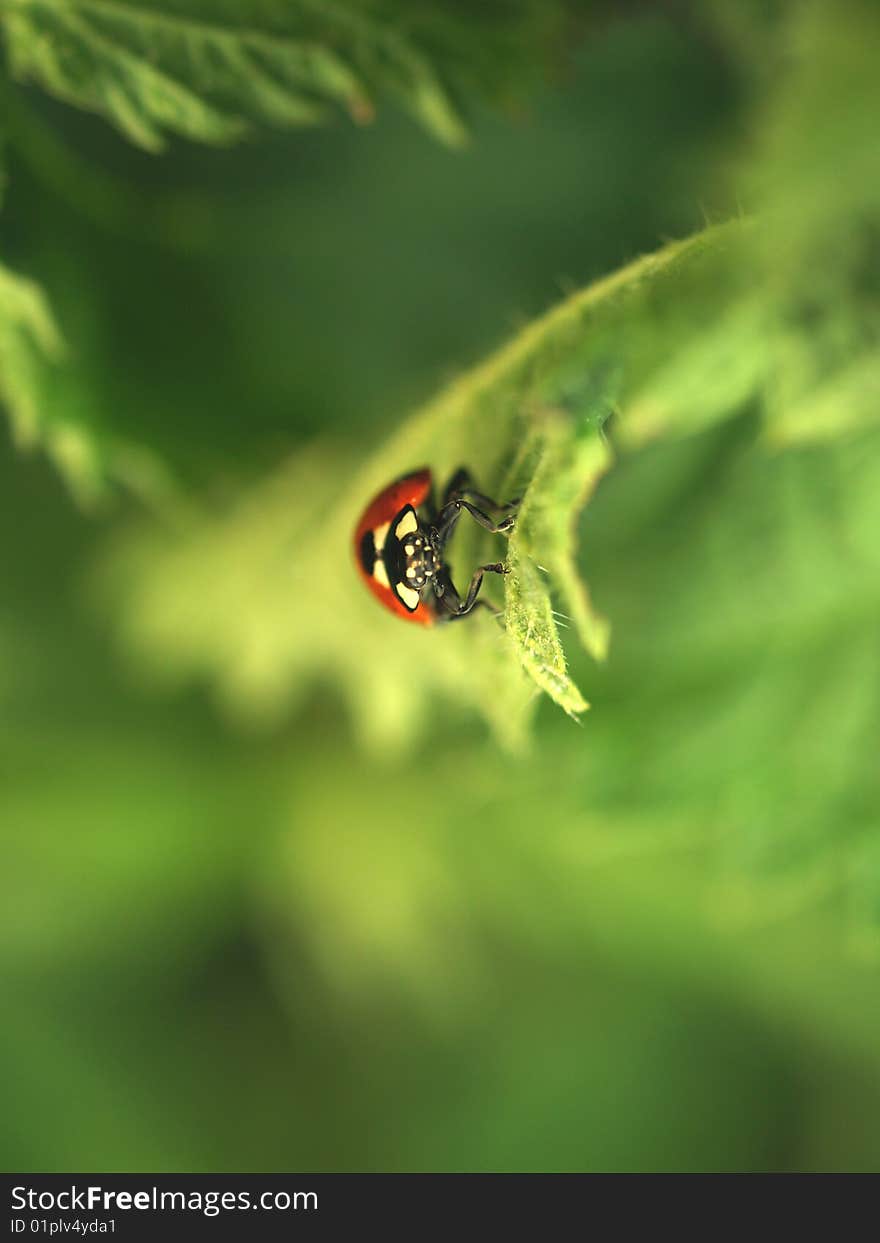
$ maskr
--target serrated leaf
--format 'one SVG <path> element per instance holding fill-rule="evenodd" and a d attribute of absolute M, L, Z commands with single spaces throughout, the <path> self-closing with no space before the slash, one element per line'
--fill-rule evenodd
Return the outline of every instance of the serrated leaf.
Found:
<path fill-rule="evenodd" d="M 271 721 L 285 714 L 316 677 L 338 685 L 353 709 L 364 739 L 380 750 L 411 741 L 426 718 L 434 693 L 479 709 L 509 746 L 520 743 L 536 688 L 545 692 L 570 714 L 584 710 L 585 702 L 567 672 L 555 603 L 558 598 L 595 656 L 604 655 L 608 631 L 575 574 L 573 528 L 582 503 L 610 460 L 601 425 L 640 371 L 633 349 L 659 300 L 675 305 L 681 286 L 690 293 L 695 267 L 712 284 L 717 263 L 732 242 L 731 230 L 715 230 L 647 257 L 563 303 L 403 426 L 394 440 L 356 473 L 337 449 L 305 454 L 221 514 L 185 517 L 183 531 L 172 537 L 152 531 L 124 547 L 111 574 L 111 593 L 127 643 L 166 676 L 202 675 L 215 684 L 223 701 L 239 716 Z M 505 632 L 487 615 L 425 635 L 384 615 L 358 583 L 351 562 L 350 539 L 358 514 L 371 495 L 396 475 L 430 461 L 439 482 L 465 463 L 489 492 L 522 496 L 519 529 L 510 540 Z M 464 582 L 474 564 L 504 555 L 503 539 L 460 524 L 452 567 Z"/>
<path fill-rule="evenodd" d="M 17 78 L 33 80 L 61 99 L 105 116 L 135 144 L 154 151 L 161 149 L 169 132 L 207 143 L 227 143 L 241 137 L 250 125 L 311 126 L 343 111 L 361 122 L 371 119 L 378 95 L 393 94 L 435 137 L 454 145 L 464 140 L 463 125 L 429 58 L 389 22 L 356 5 L 318 6 L 303 0 L 287 5 L 227 4 L 139 0 L 9 0 L 2 13 L 11 70 Z"/>
<path fill-rule="evenodd" d="M 529 681 L 572 715 L 587 705 L 568 674 L 560 628 L 570 617 L 583 644 L 599 659 L 607 650 L 608 628 L 574 569 L 573 528 L 582 505 L 611 460 L 602 427 L 614 411 L 615 437 L 622 445 L 636 445 L 662 434 L 693 434 L 753 405 L 766 411 L 779 380 L 773 310 L 752 293 L 764 236 L 759 225 L 734 222 L 662 248 L 568 299 L 405 424 L 396 437 L 356 474 L 334 466 L 340 489 L 313 510 L 321 470 L 296 486 L 284 483 L 292 466 L 244 499 L 240 511 L 220 521 L 204 517 L 174 550 L 154 549 L 143 564 L 143 577 L 122 605 L 129 638 L 163 668 L 209 675 L 236 711 L 258 716 L 283 714 L 311 680 L 321 676 L 341 685 L 367 738 L 380 748 L 409 740 L 426 717 L 432 691 L 477 707 L 510 745 L 521 741 L 530 706 Z M 389 479 L 430 462 L 439 481 L 466 464 L 490 494 L 521 497 L 518 526 L 510 540 L 505 595 L 505 635 L 485 616 L 428 641 L 383 617 L 341 565 L 360 509 Z M 467 527 L 457 534 L 452 569 L 465 582 L 473 566 L 498 557 L 499 538 Z M 250 564 L 246 606 L 230 594 L 229 564 Z"/>
<path fill-rule="evenodd" d="M 134 494 L 155 499 L 168 497 L 169 481 L 155 455 L 143 447 L 103 433 L 90 406 L 90 394 L 82 389 L 78 376 L 68 368 L 66 348 L 43 290 L 34 282 L 0 265 L 0 400 L 8 413 L 14 444 L 23 451 L 42 450 L 52 462 L 76 499 L 86 507 L 101 499 L 113 482 L 124 486 Z"/>
<path fill-rule="evenodd" d="M 586 435 L 571 438 L 567 419 L 555 416 L 551 410 L 540 420 L 542 444 L 527 496 L 519 512 L 516 530 L 511 540 L 511 551 L 522 566 L 524 557 L 550 580 L 568 614 L 552 612 L 551 616 L 572 622 L 585 648 L 599 661 L 607 655 L 610 632 L 608 622 L 594 608 L 577 567 L 576 520 L 601 478 L 610 467 L 612 459 L 610 444 L 600 429 L 589 428 Z M 507 626 L 523 627 L 534 633 L 536 621 L 525 612 L 519 614 L 508 592 L 507 607 Z M 546 564 L 537 562 L 542 555 Z"/>
<path fill-rule="evenodd" d="M 551 601 L 538 566 L 530 557 L 521 557 L 517 548 L 513 547 L 508 557 L 510 577 L 506 593 L 506 627 L 523 667 L 536 684 L 570 715 L 575 715 L 585 710 L 588 705 L 569 676 Z"/>
<path fill-rule="evenodd" d="M 58 358 L 62 348 L 61 338 L 43 291 L 33 282 L 0 266 L 0 384 L 3 398 L 10 415 L 16 440 L 24 445 L 33 443 L 37 439 L 40 423 L 38 391 L 38 370 L 41 358 Z"/>
<path fill-rule="evenodd" d="M 62 339 L 42 290 L 35 283 L 0 266 L 0 396 L 10 419 L 13 438 L 18 447 L 25 450 L 42 446 L 78 496 L 84 499 L 93 497 L 100 473 L 98 446 L 85 429 L 73 420 L 51 416 L 47 410 L 45 375 L 62 354 Z"/>
<path fill-rule="evenodd" d="M 878 220 L 876 189 L 847 182 L 834 196 L 842 212 L 837 247 L 850 266 L 817 270 L 787 259 L 826 236 L 829 219 L 813 207 L 803 221 L 796 216 L 806 185 L 818 196 L 829 169 L 805 155 L 797 176 L 798 202 L 765 188 L 766 217 L 712 228 L 637 260 L 563 302 L 415 416 L 358 472 L 332 471 L 341 488 L 310 514 L 289 488 L 285 509 L 278 508 L 278 480 L 271 480 L 242 503 L 247 522 L 203 518 L 165 564 L 158 549 L 145 561 L 145 578 L 124 610 L 138 647 L 164 665 L 209 675 L 241 712 L 282 714 L 310 681 L 321 676 L 341 686 L 365 734 L 379 747 L 409 740 L 427 715 L 432 692 L 478 707 L 508 744 L 521 740 L 530 705 L 529 685 L 542 690 L 571 715 L 587 706 L 568 672 L 560 624 L 571 618 L 580 641 L 599 659 L 607 649 L 609 629 L 574 569 L 573 527 L 582 505 L 611 460 L 603 429 L 613 412 L 613 440 L 626 450 L 661 436 L 690 436 L 751 408 L 764 420 L 768 441 L 837 435 L 876 414 L 877 269 L 856 265 Z M 469 466 L 483 489 L 503 500 L 521 497 L 519 524 L 510 541 L 503 635 L 486 616 L 430 640 L 394 629 L 339 571 L 359 510 L 390 478 L 429 462 L 439 483 L 461 465 Z M 256 566 L 284 566 L 288 548 L 300 589 L 253 581 L 245 614 L 225 587 L 228 543 Z M 832 117 L 833 148 L 851 145 L 844 167 L 865 173 L 875 166 L 852 110 L 842 107 Z M 475 529 L 457 534 L 452 570 L 465 583 L 474 565 L 499 559 L 499 540 Z M 179 610 L 195 619 L 189 583 L 198 579 L 215 604 L 182 644 Z M 799 61 L 775 104 L 781 114 L 797 116 L 805 64 Z M 838 47 L 825 66 L 825 85 L 838 81 L 851 53 Z M 790 219 L 797 244 L 776 260 L 779 237 Z M 832 39 L 857 44 L 866 31 L 856 23 Z M 871 59 L 855 48 L 852 62 L 864 69 Z M 317 482 L 304 487 L 311 503 Z M 207 583 L 197 557 L 210 567 Z"/>

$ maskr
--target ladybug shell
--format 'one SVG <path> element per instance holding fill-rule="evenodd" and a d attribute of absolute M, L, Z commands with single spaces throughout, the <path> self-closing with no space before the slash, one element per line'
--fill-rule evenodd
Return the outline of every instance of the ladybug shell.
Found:
<path fill-rule="evenodd" d="M 408 609 L 389 584 L 381 556 L 370 566 L 370 550 L 383 546 L 391 523 L 408 505 L 415 511 L 427 502 L 431 494 L 432 482 L 431 470 L 425 468 L 409 474 L 395 481 L 376 495 L 366 508 L 355 529 L 354 540 L 355 560 L 361 577 L 372 594 L 391 612 L 405 620 L 424 625 L 432 625 L 436 617 L 432 606 L 420 600 L 414 611 Z"/>

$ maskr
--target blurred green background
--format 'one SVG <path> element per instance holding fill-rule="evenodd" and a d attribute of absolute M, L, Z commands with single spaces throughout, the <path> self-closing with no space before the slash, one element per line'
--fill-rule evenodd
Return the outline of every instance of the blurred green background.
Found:
<path fill-rule="evenodd" d="M 565 38 L 521 91 L 459 88 L 471 138 L 463 148 L 446 147 L 388 100 L 370 125 L 271 131 L 219 150 L 176 137 L 161 156 L 136 150 L 104 122 L 24 86 L 5 84 L 6 184 L 0 228 L 4 262 L 42 285 L 67 341 L 67 355 L 39 379 L 40 400 L 100 448 L 124 444 L 108 490 L 73 445 L 65 479 L 43 454 L 0 447 L 0 830 L 4 1169 L 335 1170 L 876 1169 L 880 1161 L 880 640 L 880 434 L 869 425 L 770 451 L 754 401 L 703 432 L 622 453 L 581 519 L 582 568 L 614 634 L 609 662 L 598 667 L 569 643 L 572 671 L 593 707 L 577 725 L 544 700 L 527 751 L 508 755 L 469 711 L 430 697 L 411 746 L 364 741 L 331 678 L 281 688 L 269 718 L 256 721 L 188 669 L 170 690 L 161 674 L 175 631 L 152 664 L 132 650 L 98 580 L 108 555 L 136 584 L 138 533 L 161 529 L 173 545 L 182 513 L 248 503 L 289 459 L 313 453 L 308 502 L 319 526 L 360 457 L 378 453 L 414 407 L 569 291 L 662 244 L 754 207 L 759 150 L 792 151 L 791 193 L 814 148 L 824 177 L 822 128 L 787 132 L 778 81 L 799 57 L 786 6 L 570 6 Z M 823 326 L 821 294 L 844 269 L 834 248 L 813 254 L 800 340 L 826 332 L 839 355 L 877 329 L 880 195 L 875 98 L 848 101 L 849 153 L 834 151 L 825 183 L 833 237 L 858 238 L 852 313 Z M 809 64 L 799 80 L 846 81 L 848 48 L 874 34 L 869 5 L 840 5 L 828 66 Z M 377 611 L 368 621 L 390 670 L 402 659 L 397 624 Z M 344 546 L 326 574 L 360 592 Z M 461 29 L 485 37 L 475 12 L 456 4 Z M 221 611 L 208 621 L 221 649 L 233 620 Z M 230 531 L 229 574 L 251 554 Z M 501 26 L 528 5 L 494 6 Z M 304 602 L 323 585 L 304 575 Z M 833 84 L 818 111 L 834 114 Z"/>

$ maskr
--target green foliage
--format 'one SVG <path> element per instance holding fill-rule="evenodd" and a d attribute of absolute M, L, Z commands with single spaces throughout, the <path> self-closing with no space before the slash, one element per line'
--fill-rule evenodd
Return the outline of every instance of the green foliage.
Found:
<path fill-rule="evenodd" d="M 161 162 L 124 149 L 107 127 L 15 92 L 35 126 L 8 124 L 12 180 L 3 220 L 7 253 L 50 292 L 68 345 L 63 354 L 40 292 L 2 269 L 0 380 L 19 437 L 52 446 L 66 427 L 87 440 L 71 482 L 128 484 L 111 519 L 81 513 L 38 460 L 0 445 L 0 764 L 3 781 L 0 970 L 10 1017 L 2 1033 L 8 1168 L 876 1169 L 880 1147 L 880 1015 L 873 1001 L 880 950 L 878 613 L 880 457 L 876 379 L 880 192 L 874 131 L 876 5 L 719 4 L 699 6 L 700 29 L 639 15 L 595 36 L 573 82 L 536 98 L 530 121 L 478 119 L 474 149 L 449 156 L 390 114 L 367 140 L 347 126 L 211 152 L 172 142 Z M 457 582 L 481 561 L 505 558 L 512 573 L 484 587 L 505 614 L 424 632 L 391 619 L 358 585 L 349 539 L 359 509 L 394 474 L 425 462 L 443 477 L 465 462 L 493 495 L 524 498 L 509 540 L 462 522 L 452 546 Z M 551 5 L 375 2 L 357 9 L 428 61 L 455 106 L 505 90 L 517 30 Z M 143 13 L 165 15 L 154 64 L 226 121 L 268 121 L 238 87 L 207 89 L 173 38 L 196 1 L 88 5 L 89 29 L 132 51 Z M 367 70 L 341 36 L 331 46 L 374 100 L 395 95 L 389 73 Z M 304 5 L 212 5 L 208 25 L 228 29 L 246 10 L 282 24 Z M 63 188 L 80 161 L 107 174 L 72 206 Z M 173 490 L 144 488 L 159 460 L 179 466 Z M 193 682 L 209 687 L 223 720 L 198 693 L 155 694 Z M 315 22 L 342 22 L 355 6 L 315 6 Z M 146 121 L 152 140 L 168 137 L 163 100 Z M 529 324 L 492 352 L 513 309 Z M 0 11 L 56 16 L 60 6 L 17 3 Z M 113 647 L 120 644 L 140 678 L 120 678 Z M 535 68 L 527 42 L 512 85 Z M 570 293 L 547 314 L 560 272 Z M 148 490 L 150 514 L 125 496 Z"/>
<path fill-rule="evenodd" d="M 395 24 L 396 10 L 344 0 L 331 5 L 302 0 L 291 3 L 237 3 L 191 0 L 7 0 L 3 14 L 10 68 L 16 78 L 35 81 L 58 98 L 103 115 L 134 143 L 149 150 L 161 150 L 168 132 L 209 143 L 226 143 L 241 137 L 252 124 L 283 126 L 313 125 L 343 111 L 362 123 L 372 119 L 380 95 L 394 96 L 433 136 L 455 147 L 465 139 L 464 123 L 443 79 L 446 61 L 467 60 L 471 36 L 462 15 L 429 11 L 411 26 Z M 481 32 L 490 45 L 496 44 L 510 13 L 490 12 Z M 517 33 L 545 26 L 534 5 L 524 5 Z M 487 51 L 477 38 L 478 55 Z"/>
<path fill-rule="evenodd" d="M 747 172 L 763 214 L 757 222 L 708 231 L 634 263 L 565 302 L 421 412 L 364 468 L 349 476 L 334 449 L 339 486 L 316 511 L 311 499 L 323 470 L 313 453 L 279 473 L 225 514 L 186 519 L 167 544 L 137 555 L 142 574 L 119 594 L 123 628 L 136 649 L 164 671 L 207 676 L 233 710 L 260 720 L 284 715 L 314 680 L 336 683 L 374 746 L 414 737 L 436 693 L 477 706 L 508 745 L 519 745 L 533 700 L 521 671 L 566 711 L 577 715 L 587 704 L 568 674 L 559 627 L 569 617 L 581 642 L 599 660 L 606 654 L 609 632 L 575 569 L 574 525 L 580 508 L 611 461 L 603 427 L 613 411 L 616 441 L 630 449 L 662 434 L 693 434 L 750 407 L 758 411 L 773 442 L 833 435 L 876 415 L 875 389 L 880 340 L 874 276 L 866 275 L 865 252 L 878 221 L 874 147 L 862 125 L 863 98 L 876 87 L 864 30 L 856 21 L 830 33 L 824 60 L 826 18 L 792 18 L 802 54 L 768 106 L 764 145 Z M 510 540 L 504 631 L 483 617 L 478 638 L 448 633 L 426 662 L 423 635 L 398 638 L 406 658 L 390 673 L 382 656 L 386 621 L 365 601 L 349 603 L 350 573 L 339 564 L 358 510 L 384 481 L 422 462 L 432 463 L 440 478 L 463 462 L 480 469 L 482 486 L 500 495 L 523 497 L 518 527 Z M 781 176 L 778 145 L 814 124 L 818 94 L 803 76 L 821 62 L 824 90 L 839 99 L 821 145 L 793 145 Z M 456 559 L 459 574 L 493 554 L 493 540 L 462 537 Z M 831 246 L 841 259 L 824 285 L 808 277 L 810 254 Z M 831 150 L 847 171 L 835 196 L 822 197 Z M 247 603 L 239 604 L 242 582 L 219 567 L 246 563 Z M 353 656 L 349 635 L 356 620 L 364 647 Z M 409 669 L 429 666 L 414 688 Z M 801 211 L 803 201 L 827 205 Z"/>
<path fill-rule="evenodd" d="M 120 485 L 135 494 L 157 503 L 169 490 L 167 475 L 153 452 L 102 431 L 95 416 L 93 395 L 89 392 L 75 366 L 71 366 L 66 348 L 43 291 L 36 283 L 0 266 L 0 399 L 7 410 L 16 447 L 24 451 L 42 449 L 64 479 L 76 501 L 88 508 L 104 499 L 111 484 Z"/>
<path fill-rule="evenodd" d="M 789 31 L 795 61 L 784 91 L 780 91 L 762 121 L 761 161 L 752 172 L 752 181 L 766 208 L 768 224 L 761 264 L 762 278 L 774 300 L 774 392 L 769 400 L 770 434 L 776 443 L 789 444 L 805 439 L 828 439 L 845 430 L 875 423 L 880 409 L 880 151 L 872 120 L 880 111 L 880 91 L 875 52 L 880 40 L 880 9 L 847 3 L 837 8 L 810 7 Z"/>
<path fill-rule="evenodd" d="M 93 443 L 80 424 L 73 419 L 53 418 L 47 392 L 47 374 L 62 352 L 61 338 L 42 290 L 31 281 L 0 266 L 0 396 L 10 416 L 14 440 L 19 448 L 27 449 L 41 443 L 49 456 L 82 498 L 87 499 L 100 472 Z"/>
<path fill-rule="evenodd" d="M 125 573 L 114 591 L 126 637 L 157 671 L 206 674 L 219 685 L 222 697 L 251 717 L 277 716 L 315 677 L 335 681 L 351 705 L 365 738 L 378 748 L 413 740 L 437 692 L 478 707 L 509 745 L 521 741 L 530 694 L 520 668 L 570 714 L 587 706 L 567 674 L 551 594 L 557 587 L 587 646 L 601 658 L 608 638 L 604 621 L 595 614 L 574 569 L 573 527 L 584 496 L 609 464 L 601 427 L 620 396 L 620 378 L 630 339 L 666 300 L 679 298 L 678 270 L 713 257 L 724 232 L 674 246 L 573 297 L 408 422 L 393 441 L 355 474 L 345 467 L 345 455 L 307 453 L 220 515 L 183 519 L 184 529 L 147 534 L 136 551 L 124 543 L 118 560 Z M 422 462 L 431 462 L 441 480 L 462 463 L 479 464 L 481 485 L 501 496 L 521 496 L 520 518 L 510 541 L 510 573 L 506 580 L 505 636 L 487 615 L 434 635 L 402 633 L 395 637 L 400 658 L 391 668 L 383 655 L 391 622 L 356 585 L 350 558 L 351 532 L 366 501 L 389 480 Z M 460 539 L 455 561 L 459 571 L 491 556 L 500 538 L 473 533 Z M 339 483 L 316 508 L 318 481 L 332 473 Z"/>
<path fill-rule="evenodd" d="M 103 116 L 135 144 L 149 151 L 162 151 L 170 134 L 209 144 L 227 144 L 262 126 L 289 127 L 317 124 L 345 112 L 361 124 L 372 120 L 381 97 L 393 98 L 440 141 L 460 146 L 467 136 L 453 81 L 477 95 L 503 93 L 509 80 L 521 85 L 547 49 L 560 41 L 561 11 L 531 0 L 486 5 L 476 27 L 469 14 L 442 6 L 424 6 L 415 19 L 401 24 L 395 3 L 335 3 L 215 0 L 10 0 L 0 6 L 0 24 L 11 78 L 37 84 L 61 100 Z M 45 296 L 32 285 L 9 281 L 2 291 L 7 313 L 6 403 L 16 423 L 18 443 L 42 443 L 80 500 L 91 503 L 117 482 L 154 500 L 168 491 L 167 476 L 156 454 L 126 427 L 110 432 L 110 420 L 76 374 L 62 379 L 55 373 L 37 411 L 36 372 L 46 366 L 34 355 L 34 346 L 53 356 Z M 112 220 L 127 209 L 144 226 L 140 203 L 124 184 L 81 162 L 61 138 L 39 121 L 25 99 L 0 76 L 4 110 L 0 131 L 49 184 L 76 182 L 60 188 Z M 20 334 L 25 300 L 29 329 Z"/>
<path fill-rule="evenodd" d="M 769 442 L 779 446 L 833 437 L 876 421 L 880 405 L 880 283 L 877 250 L 880 221 L 880 148 L 874 139 L 872 118 L 880 109 L 880 83 L 875 72 L 873 51 L 880 38 L 880 15 L 874 7 L 855 4 L 838 10 L 815 4 L 788 15 L 779 38 L 792 51 L 755 119 L 755 137 L 746 156 L 740 156 L 738 174 L 760 223 L 723 300 L 714 309 L 707 303 L 704 329 L 688 336 L 689 363 L 683 368 L 677 355 L 653 377 L 649 389 L 637 396 L 623 433 L 631 444 L 665 431 L 685 431 L 714 418 L 717 404 L 759 396 Z M 679 325 L 664 324 L 665 346 L 678 337 Z"/>
<path fill-rule="evenodd" d="M 37 437 L 40 418 L 37 375 L 40 356 L 57 356 L 61 349 L 61 339 L 42 291 L 32 282 L 0 267 L 0 357 L 2 364 L 0 375 L 3 398 L 9 408 L 18 442 L 26 445 Z"/>
<path fill-rule="evenodd" d="M 520 743 L 529 704 L 521 669 L 562 708 L 575 714 L 587 706 L 567 672 L 558 626 L 570 616 L 585 647 L 601 660 L 607 650 L 608 625 L 595 611 L 575 569 L 573 530 L 581 506 L 611 462 L 602 426 L 614 410 L 621 443 L 631 446 L 664 431 L 695 432 L 753 406 L 772 419 L 778 371 L 768 309 L 753 298 L 751 276 L 766 239 L 755 226 L 733 225 L 669 246 L 565 302 L 414 418 L 366 467 L 349 474 L 335 455 L 340 487 L 316 513 L 313 456 L 270 480 L 220 519 L 200 518 L 188 537 L 179 531 L 138 555 L 139 575 L 116 593 L 127 638 L 158 669 L 207 674 L 245 715 L 278 715 L 313 678 L 337 681 L 361 725 L 362 735 L 378 747 L 411 739 L 438 691 L 478 706 L 505 742 Z M 388 622 L 368 599 L 350 599 L 353 572 L 339 563 L 361 506 L 385 481 L 423 461 L 433 461 L 441 478 L 461 462 L 480 463 L 490 492 L 523 497 L 518 525 L 510 539 L 503 642 L 489 618 L 480 619 L 479 637 L 445 634 L 426 661 L 424 634 L 398 636 L 401 661 L 390 669 L 382 654 Z M 492 556 L 492 538 L 472 533 L 456 556 L 460 568 Z M 228 571 L 231 565 L 248 566 L 246 586 Z M 132 566 L 133 552 L 124 544 L 120 562 Z M 351 645 L 352 624 L 362 637 L 355 653 Z M 424 671 L 414 686 L 410 670 L 417 665 Z"/>
<path fill-rule="evenodd" d="M 873 837 L 880 788 L 872 751 L 880 720 L 871 669 L 875 666 L 873 623 L 880 607 L 876 532 L 880 511 L 880 441 L 878 431 L 769 455 L 754 413 L 708 436 L 654 447 L 627 459 L 586 517 L 585 538 L 595 547 L 590 562 L 596 591 L 615 622 L 614 669 L 598 681 L 588 757 L 573 755 L 567 780 L 590 805 L 645 831 L 668 809 L 676 822 L 701 826 L 701 840 L 709 852 L 707 912 L 713 923 L 735 927 L 775 924 L 807 909 L 833 916 L 841 940 L 870 959 L 877 957 L 876 888 Z M 676 848 L 673 822 L 654 839 Z"/>

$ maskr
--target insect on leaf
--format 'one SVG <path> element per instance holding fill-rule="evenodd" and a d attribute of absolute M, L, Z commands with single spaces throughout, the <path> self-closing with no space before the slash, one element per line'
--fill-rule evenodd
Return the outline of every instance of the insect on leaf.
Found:
<path fill-rule="evenodd" d="M 223 704 L 237 717 L 265 723 L 282 718 L 316 678 L 338 686 L 348 702 L 364 741 L 381 751 L 413 741 L 437 697 L 480 710 L 505 746 L 521 746 L 539 691 L 574 716 L 588 706 L 568 670 L 563 636 L 601 658 L 608 647 L 609 625 L 594 607 L 577 565 L 577 523 L 582 507 L 612 460 L 603 426 L 654 358 L 641 343 L 658 313 L 671 314 L 679 298 L 714 282 L 739 231 L 720 229 L 670 246 L 573 296 L 403 424 L 398 434 L 359 469 L 340 447 L 316 448 L 289 463 L 220 514 L 188 515 L 176 536 L 149 530 L 111 559 L 105 582 L 128 645 L 166 677 L 202 676 L 213 683 Z M 438 490 L 461 464 L 470 467 L 480 488 L 503 500 L 521 497 L 518 523 L 509 539 L 461 520 L 449 550 L 454 581 L 464 586 L 474 565 L 505 558 L 510 571 L 503 583 L 485 580 L 484 595 L 505 609 L 503 623 L 486 613 L 426 632 L 387 616 L 358 582 L 351 556 L 351 534 L 366 502 L 393 478 L 430 463 Z M 339 481 L 328 496 L 325 479 Z"/>

